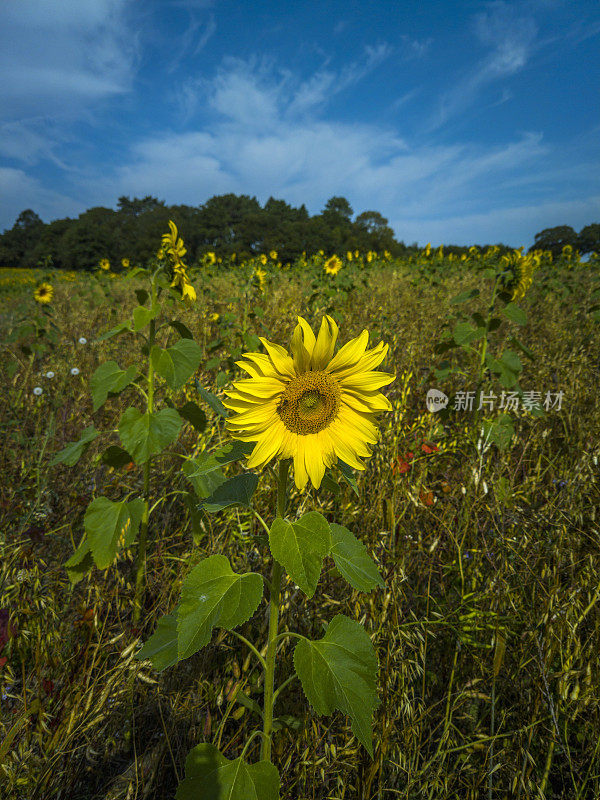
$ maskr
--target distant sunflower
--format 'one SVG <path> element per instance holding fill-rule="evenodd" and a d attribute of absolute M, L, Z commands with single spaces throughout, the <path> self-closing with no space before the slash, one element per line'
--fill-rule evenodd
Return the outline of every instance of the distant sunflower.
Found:
<path fill-rule="evenodd" d="M 246 464 L 250 468 L 261 468 L 273 459 L 294 459 L 295 484 L 302 491 L 309 478 L 315 488 L 320 486 L 326 468 L 337 463 L 338 458 L 355 469 L 366 469 L 361 459 L 371 456 L 370 446 L 377 442 L 376 413 L 391 409 L 391 403 L 377 390 L 395 380 L 395 375 L 374 371 L 387 355 L 388 346 L 382 343 L 367 351 L 369 332 L 365 330 L 333 355 L 338 333 L 337 323 L 329 316 L 324 316 L 317 338 L 304 318 L 299 317 L 291 342 L 292 357 L 283 347 L 260 338 L 268 354 L 246 353 L 243 360 L 235 363 L 251 376 L 234 384 L 224 405 L 235 413 L 226 423 L 232 438 L 257 443 Z"/>
<path fill-rule="evenodd" d="M 342 262 L 337 255 L 333 254 L 330 258 L 325 261 L 324 268 L 326 273 L 330 274 L 335 276 L 340 270 L 342 266 Z"/>
<path fill-rule="evenodd" d="M 100 268 L 105 271 L 111 270 L 110 269 L 110 262 L 107 258 L 103 258 L 99 263 Z"/>
<path fill-rule="evenodd" d="M 128 258 L 123 258 L 121 262 L 123 268 L 127 269 L 130 265 L 130 262 Z"/>
<path fill-rule="evenodd" d="M 45 304 L 49 303 L 52 301 L 54 290 L 50 284 L 46 283 L 42 283 L 35 289 L 34 294 L 34 298 L 38 303 Z"/>

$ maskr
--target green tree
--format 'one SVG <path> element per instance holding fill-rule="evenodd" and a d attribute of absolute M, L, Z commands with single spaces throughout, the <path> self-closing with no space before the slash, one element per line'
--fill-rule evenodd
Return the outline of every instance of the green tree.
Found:
<path fill-rule="evenodd" d="M 578 236 L 574 229 L 569 226 L 558 226 L 553 228 L 549 228 L 535 234 L 535 244 L 528 250 L 549 250 L 553 253 L 553 258 L 557 258 L 561 255 L 564 245 L 570 245 L 575 249 L 578 244 Z"/>
<path fill-rule="evenodd" d="M 577 248 L 582 254 L 591 252 L 593 251 L 600 254 L 600 223 L 593 223 L 581 229 L 577 238 Z"/>

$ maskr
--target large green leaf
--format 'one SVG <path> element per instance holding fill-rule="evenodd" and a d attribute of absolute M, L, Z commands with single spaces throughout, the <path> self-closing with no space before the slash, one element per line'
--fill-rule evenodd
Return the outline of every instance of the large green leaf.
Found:
<path fill-rule="evenodd" d="M 502 313 L 511 321 L 520 326 L 527 324 L 527 315 L 516 303 L 510 302 L 502 309 Z"/>
<path fill-rule="evenodd" d="M 371 722 L 372 714 L 379 703 L 376 693 L 376 682 L 378 666 L 376 654 L 368 635 L 361 625 L 343 615 L 338 615 L 330 622 L 324 637 L 317 641 L 301 640 L 294 650 L 294 665 L 307 698 L 317 713 L 330 716 L 336 708 L 351 717 L 353 732 L 373 758 Z"/>
<path fill-rule="evenodd" d="M 160 672 L 178 662 L 177 643 L 177 608 L 170 614 L 164 616 L 159 620 L 155 631 L 136 654 L 135 659 L 141 660 L 150 659 L 155 669 Z"/>
<path fill-rule="evenodd" d="M 151 352 L 152 363 L 156 372 L 164 378 L 171 389 L 175 390 L 181 388 L 185 383 L 196 371 L 202 359 L 202 350 L 192 339 L 182 338 L 171 347 L 164 349 L 153 345 Z"/>
<path fill-rule="evenodd" d="M 455 325 L 453 331 L 453 337 L 456 344 L 462 346 L 467 344 L 485 335 L 485 328 L 481 327 L 475 328 L 468 322 L 462 322 Z"/>
<path fill-rule="evenodd" d="M 95 341 L 98 342 L 103 341 L 125 331 L 131 332 L 131 327 L 129 322 L 121 322 L 116 326 L 103 334 L 97 337 Z"/>
<path fill-rule="evenodd" d="M 368 554 L 365 546 L 345 527 L 334 523 L 330 525 L 332 544 L 330 553 L 338 570 L 353 588 L 360 591 L 370 591 L 377 586 L 383 587 L 385 585 L 375 564 Z"/>
<path fill-rule="evenodd" d="M 182 419 L 175 409 L 168 408 L 155 412 L 143 414 L 138 410 L 130 406 L 122 415 L 119 424 L 119 435 L 125 448 L 131 455 L 136 464 L 144 464 L 150 456 L 160 453 L 163 449 L 177 438 L 182 424 Z"/>
<path fill-rule="evenodd" d="M 90 383 L 90 387 L 93 400 L 93 411 L 95 412 L 106 400 L 110 393 L 119 393 L 128 385 L 129 385 L 136 375 L 138 370 L 136 366 L 132 365 L 126 370 L 122 370 L 116 362 L 109 361 L 102 364 L 97 368 L 92 377 Z"/>
<path fill-rule="evenodd" d="M 291 578 L 309 598 L 313 597 L 321 573 L 322 561 L 331 549 L 331 539 L 328 521 L 320 513 L 313 511 L 303 515 L 301 519 L 293 522 L 277 517 L 271 527 L 269 535 L 270 548 L 274 559 L 283 565 Z"/>
<path fill-rule="evenodd" d="M 255 612 L 262 598 L 263 592 L 263 577 L 256 573 L 248 573 L 241 575 L 233 572 L 227 558 L 223 555 L 217 554 L 205 559 L 190 571 L 183 584 L 177 619 L 178 643 L 178 659 L 187 658 L 197 652 L 209 642 L 214 627 L 232 629 L 247 621 Z"/>
<path fill-rule="evenodd" d="M 93 500 L 87 508 L 84 518 L 84 527 L 86 531 L 90 549 L 96 566 L 101 569 L 107 568 L 114 560 L 119 546 L 126 548 L 130 546 L 135 539 L 143 513 L 144 503 L 140 498 L 130 501 L 124 501 L 114 502 L 102 496 Z"/>
<path fill-rule="evenodd" d="M 50 467 L 62 462 L 69 466 L 74 466 L 92 441 L 101 433 L 92 425 L 84 429 L 78 441 L 69 443 L 66 447 L 55 455 L 50 463 Z"/>
<path fill-rule="evenodd" d="M 185 475 L 192 484 L 195 492 L 198 498 L 203 499 L 207 498 L 220 486 L 225 483 L 226 479 L 221 469 L 217 467 L 206 471 L 201 470 L 202 464 L 208 456 L 203 452 L 196 457 L 185 461 L 182 468 Z"/>
<path fill-rule="evenodd" d="M 89 543 L 85 533 L 76 551 L 68 560 L 65 564 L 70 583 L 74 585 L 82 579 L 84 575 L 92 569 L 93 565 L 93 560 Z"/>
<path fill-rule="evenodd" d="M 147 326 L 150 321 L 156 317 L 160 309 L 157 304 L 150 308 L 145 308 L 142 304 L 133 310 L 133 323 L 132 327 L 134 332 L 138 332 Z"/>
<path fill-rule="evenodd" d="M 209 512 L 215 512 L 232 505 L 249 505 L 252 497 L 258 485 L 259 475 L 255 473 L 245 473 L 235 476 L 227 480 L 214 490 L 211 495 L 201 501 L 204 508 Z"/>
<path fill-rule="evenodd" d="M 194 747 L 187 756 L 185 766 L 185 777 L 176 790 L 176 800 L 279 800 L 280 778 L 276 767 L 268 761 L 263 761 L 253 764 L 246 764 L 241 757 L 230 761 L 212 744 L 204 743 Z"/>

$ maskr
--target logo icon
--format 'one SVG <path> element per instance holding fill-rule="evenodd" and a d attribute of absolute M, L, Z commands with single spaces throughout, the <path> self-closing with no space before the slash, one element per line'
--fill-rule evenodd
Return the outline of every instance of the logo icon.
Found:
<path fill-rule="evenodd" d="M 426 398 L 426 404 L 429 412 L 434 413 L 446 407 L 449 399 L 442 391 L 433 388 L 428 390 Z"/>

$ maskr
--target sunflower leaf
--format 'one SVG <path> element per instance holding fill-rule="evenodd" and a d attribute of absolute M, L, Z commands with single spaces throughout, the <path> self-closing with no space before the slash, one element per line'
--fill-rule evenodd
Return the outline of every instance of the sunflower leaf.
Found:
<path fill-rule="evenodd" d="M 142 414 L 137 408 L 130 407 L 121 416 L 118 429 L 121 440 L 125 448 L 131 455 L 136 464 L 144 464 L 150 456 L 160 453 L 165 447 L 176 439 L 182 424 L 182 419 L 176 410 L 168 408 L 155 412 Z"/>
<path fill-rule="evenodd" d="M 241 757 L 230 761 L 212 744 L 204 743 L 195 746 L 188 754 L 185 765 L 185 777 L 176 790 L 176 800 L 279 800 L 280 779 L 276 766 L 265 760 L 252 764 L 246 764 Z"/>
<path fill-rule="evenodd" d="M 182 338 L 171 347 L 164 349 L 153 345 L 151 352 L 151 358 L 155 371 L 164 378 L 171 389 L 175 390 L 181 388 L 195 372 L 202 359 L 202 350 L 192 339 Z"/>
<path fill-rule="evenodd" d="M 70 583 L 74 585 L 80 581 L 86 573 L 90 571 L 94 565 L 89 542 L 85 534 L 82 539 L 74 554 L 69 558 L 65 564 Z"/>
<path fill-rule="evenodd" d="M 154 632 L 134 656 L 135 660 L 150 660 L 155 670 L 160 672 L 178 662 L 177 641 L 177 607 L 172 613 L 164 616 L 158 620 L 157 626 Z"/>
<path fill-rule="evenodd" d="M 353 490 L 357 497 L 360 497 L 357 483 L 353 472 L 350 466 L 344 462 L 338 459 L 337 466 L 346 482 Z"/>
<path fill-rule="evenodd" d="M 259 475 L 254 473 L 244 473 L 235 476 L 227 480 L 214 490 L 211 495 L 201 501 L 202 506 L 209 512 L 215 512 L 232 505 L 244 505 L 249 506 L 252 497 L 258 485 Z"/>
<path fill-rule="evenodd" d="M 207 421 L 205 413 L 199 408 L 197 404 L 192 401 L 186 402 L 182 408 L 178 409 L 179 413 L 186 421 L 190 422 L 195 429 L 201 434 L 206 428 Z"/>
<path fill-rule="evenodd" d="M 129 385 L 136 375 L 138 370 L 136 366 L 132 365 L 123 371 L 115 361 L 109 361 L 102 364 L 97 368 L 92 377 L 90 382 L 90 386 L 93 402 L 93 412 L 97 411 L 100 406 L 105 402 L 108 397 L 109 393 L 116 394 L 120 392 Z"/>
<path fill-rule="evenodd" d="M 362 626 L 344 615 L 336 615 L 330 623 L 323 638 L 317 641 L 301 640 L 294 650 L 294 666 L 308 700 L 318 714 L 329 716 L 336 708 L 352 718 L 352 730 L 373 758 L 371 722 L 372 713 L 379 704 L 376 692 L 376 681 L 378 666 L 377 657 L 370 638 Z"/>
<path fill-rule="evenodd" d="M 331 522 L 330 526 L 332 542 L 330 554 L 338 570 L 348 583 L 356 590 L 365 592 L 370 591 L 377 586 L 384 587 L 384 583 L 374 562 L 368 554 L 365 546 L 347 528 Z"/>
<path fill-rule="evenodd" d="M 331 539 L 329 522 L 319 513 L 313 511 L 306 514 L 294 523 L 282 518 L 276 518 L 271 527 L 269 535 L 269 545 L 274 559 L 284 566 L 290 577 L 310 599 L 314 595 L 321 572 L 323 559 L 328 555 L 331 549 Z"/>
<path fill-rule="evenodd" d="M 235 628 L 248 620 L 255 612 L 262 598 L 263 592 L 263 577 L 256 573 L 248 573 L 241 575 L 233 572 L 227 558 L 223 555 L 217 554 L 204 559 L 190 571 L 183 584 L 177 619 L 178 656 L 180 660 L 191 656 L 205 646 L 210 640 L 213 628 L 218 627 L 228 629 Z"/>
<path fill-rule="evenodd" d="M 144 505 L 144 501 L 140 498 L 130 501 L 124 501 L 114 502 L 102 496 L 92 500 L 85 513 L 84 520 L 84 526 L 94 562 L 99 569 L 105 569 L 113 562 L 119 546 L 127 548 L 133 543 L 141 521 Z"/>
<path fill-rule="evenodd" d="M 196 378 L 195 382 L 197 390 L 201 397 L 215 413 L 224 418 L 228 418 L 228 411 L 217 396 L 202 387 Z"/>
<path fill-rule="evenodd" d="M 101 433 L 92 425 L 84 429 L 78 441 L 69 443 L 65 448 L 57 453 L 51 461 L 49 466 L 53 466 L 62 462 L 69 466 L 74 466 L 78 461 L 91 442 Z"/>

